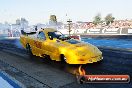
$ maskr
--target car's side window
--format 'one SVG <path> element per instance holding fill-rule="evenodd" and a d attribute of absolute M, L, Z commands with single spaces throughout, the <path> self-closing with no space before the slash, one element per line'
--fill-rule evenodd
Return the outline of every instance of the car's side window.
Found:
<path fill-rule="evenodd" d="M 41 40 L 46 40 L 45 34 L 43 32 L 39 32 L 38 36 L 36 37 Z"/>

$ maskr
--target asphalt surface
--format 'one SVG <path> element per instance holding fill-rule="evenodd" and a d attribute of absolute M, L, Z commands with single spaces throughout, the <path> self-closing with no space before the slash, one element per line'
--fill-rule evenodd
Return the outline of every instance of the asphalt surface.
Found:
<path fill-rule="evenodd" d="M 0 69 L 1 69 L 22 83 L 28 88 L 103 88 L 101 87 L 108 88 L 117 88 L 115 87 L 124 88 L 132 88 L 132 82 L 124 84 L 119 84 L 121 83 L 115 84 L 90 84 L 78 84 L 76 79 L 76 75 L 74 75 L 78 73 L 78 65 L 70 65 L 60 62 L 50 61 L 50 60 L 45 58 L 43 61 L 42 58 L 41 58 L 34 56 L 32 61 L 31 59 L 28 55 L 26 51 L 21 46 L 18 39 L 3 39 L 5 40 L 0 40 Z M 104 57 L 103 61 L 102 61 L 98 63 L 88 64 L 82 66 L 85 70 L 87 75 L 88 74 L 116 74 L 114 75 L 119 74 L 130 75 L 131 78 L 132 76 L 132 53 L 131 51 L 119 50 L 114 49 L 100 48 L 100 49 L 103 53 L 103 57 Z"/>

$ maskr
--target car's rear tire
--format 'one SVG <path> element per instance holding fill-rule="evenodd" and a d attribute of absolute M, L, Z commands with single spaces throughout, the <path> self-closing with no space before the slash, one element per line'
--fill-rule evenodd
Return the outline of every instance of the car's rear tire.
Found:
<path fill-rule="evenodd" d="M 32 50 L 29 44 L 26 44 L 26 49 L 28 54 L 30 58 L 31 60 L 33 56 L 32 51 Z"/>
<path fill-rule="evenodd" d="M 46 61 L 44 60 L 51 61 L 51 59 L 49 55 L 43 54 L 42 57 L 41 61 L 42 60 L 44 62 Z"/>

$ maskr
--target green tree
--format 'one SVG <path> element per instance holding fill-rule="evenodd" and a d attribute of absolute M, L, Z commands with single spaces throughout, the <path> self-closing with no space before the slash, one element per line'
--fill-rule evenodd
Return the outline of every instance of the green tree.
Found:
<path fill-rule="evenodd" d="M 102 22 L 101 19 L 101 14 L 97 14 L 94 18 L 93 24 L 94 23 L 96 25 Z"/>
<path fill-rule="evenodd" d="M 105 21 L 108 26 L 110 23 L 113 23 L 115 18 L 111 15 L 113 14 L 109 14 L 105 17 Z"/>
<path fill-rule="evenodd" d="M 50 21 L 56 23 L 57 23 L 57 20 L 56 15 L 50 15 Z"/>

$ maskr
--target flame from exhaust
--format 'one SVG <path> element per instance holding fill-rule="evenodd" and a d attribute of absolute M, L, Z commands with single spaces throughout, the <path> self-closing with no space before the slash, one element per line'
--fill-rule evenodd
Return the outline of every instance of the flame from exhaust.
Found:
<path fill-rule="evenodd" d="M 83 70 L 82 65 L 80 65 L 79 68 L 79 74 L 81 75 L 85 75 L 86 73 L 84 69 Z"/>

